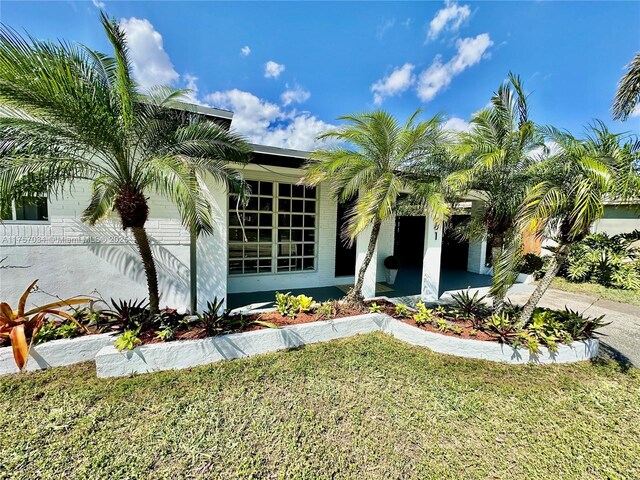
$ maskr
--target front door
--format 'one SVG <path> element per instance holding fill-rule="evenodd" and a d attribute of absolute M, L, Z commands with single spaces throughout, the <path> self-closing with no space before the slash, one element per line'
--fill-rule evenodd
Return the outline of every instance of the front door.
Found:
<path fill-rule="evenodd" d="M 356 242 L 354 242 L 352 246 L 347 246 L 341 237 L 342 229 L 346 222 L 348 209 L 352 206 L 351 202 L 347 204 L 339 203 L 337 207 L 337 219 L 336 242 L 335 271 L 335 276 L 355 276 L 356 250 Z"/>

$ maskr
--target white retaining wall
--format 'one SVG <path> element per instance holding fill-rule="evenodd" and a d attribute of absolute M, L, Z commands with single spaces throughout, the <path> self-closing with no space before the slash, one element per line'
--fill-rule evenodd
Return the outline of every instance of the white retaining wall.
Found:
<path fill-rule="evenodd" d="M 25 371 L 31 371 L 42 370 L 51 367 L 65 366 L 88 361 L 93 361 L 100 350 L 104 347 L 112 345 L 114 338 L 111 334 L 98 334 L 69 339 L 53 340 L 31 348 L 29 359 Z M 12 346 L 0 348 L 0 376 L 20 372 L 14 361 Z"/>
<path fill-rule="evenodd" d="M 113 377 L 167 370 L 181 369 L 225 360 L 251 356 L 360 334 L 382 331 L 413 345 L 426 347 L 436 352 L 463 357 L 516 364 L 531 362 L 544 364 L 549 363 L 566 363 L 589 359 L 598 355 L 599 342 L 595 339 L 577 342 L 568 345 L 559 345 L 557 353 L 541 347 L 539 354 L 534 355 L 524 348 L 514 348 L 500 343 L 465 339 L 429 332 L 407 324 L 383 314 L 367 314 L 357 316 L 284 327 L 280 329 L 266 329 L 243 333 L 223 335 L 199 340 L 171 342 L 140 346 L 131 351 L 120 352 L 112 346 L 104 347 L 96 356 L 97 377 Z"/>

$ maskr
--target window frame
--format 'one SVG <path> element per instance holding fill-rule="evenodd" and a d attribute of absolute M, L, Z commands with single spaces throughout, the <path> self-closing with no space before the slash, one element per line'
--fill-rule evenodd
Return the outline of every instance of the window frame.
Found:
<path fill-rule="evenodd" d="M 41 197 L 46 199 L 47 216 L 47 220 L 21 220 L 17 219 L 16 199 L 11 199 L 11 219 L 4 219 L 0 218 L 0 224 L 8 224 L 19 225 L 23 224 L 34 225 L 47 225 L 51 224 L 50 208 L 50 204 L 49 197 L 46 195 L 39 194 L 41 195 L 26 195 L 22 197 Z"/>
<path fill-rule="evenodd" d="M 315 208 L 313 212 L 300 212 L 301 217 L 310 216 L 314 217 L 314 227 L 298 227 L 303 234 L 303 240 L 295 243 L 301 243 L 303 250 L 305 244 L 314 244 L 314 256 L 296 255 L 288 255 L 288 259 L 296 259 L 313 258 L 315 268 L 298 270 L 278 271 L 278 249 L 280 244 L 278 235 L 279 227 L 279 218 L 280 213 L 291 215 L 299 212 L 280 212 L 279 208 L 280 194 L 280 185 L 296 186 L 296 180 L 285 181 L 265 179 L 247 178 L 246 182 L 263 182 L 272 184 L 272 193 L 271 197 L 273 209 L 269 212 L 263 211 L 272 215 L 271 228 L 271 267 L 269 272 L 259 272 L 239 273 L 231 272 L 230 265 L 232 243 L 246 245 L 245 242 L 230 241 L 230 228 L 241 228 L 232 226 L 230 222 L 231 215 L 236 215 L 235 205 L 232 205 L 231 199 L 232 195 L 227 192 L 227 276 L 237 278 L 242 278 L 256 276 L 261 276 L 316 273 L 318 269 L 319 231 L 319 219 L 320 187 L 315 185 L 315 199 L 314 197 Z M 304 241 L 304 231 L 313 231 L 314 241 L 309 243 Z M 259 238 L 260 226 L 254 227 L 244 225 L 244 229 L 251 228 L 258 228 L 258 240 Z M 291 201 L 295 197 L 283 195 L 283 199 Z M 249 213 L 261 214 L 261 210 L 250 210 Z M 259 246 L 265 242 L 258 241 L 249 243 Z M 297 228 L 289 226 L 289 232 Z M 256 198 L 262 198 L 259 192 Z M 263 257 L 256 257 L 258 262 Z M 243 213 L 244 209 L 239 211 Z"/>

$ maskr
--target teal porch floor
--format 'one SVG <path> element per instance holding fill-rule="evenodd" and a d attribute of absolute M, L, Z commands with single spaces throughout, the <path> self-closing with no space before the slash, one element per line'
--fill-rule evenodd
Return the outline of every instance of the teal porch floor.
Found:
<path fill-rule="evenodd" d="M 491 276 L 481 275 L 461 270 L 455 270 L 443 269 L 441 272 L 439 294 L 441 295 L 447 291 L 490 286 L 491 282 Z M 394 285 L 389 285 L 384 282 L 379 282 L 383 285 L 393 289 L 392 291 L 378 292 L 375 294 L 390 297 L 404 297 L 420 294 L 421 284 L 421 269 L 417 267 L 405 267 L 399 271 Z M 229 294 L 227 300 L 229 308 L 238 308 L 253 304 L 263 304 L 259 308 L 266 308 L 272 306 L 276 291 L 263 291 Z M 288 291 L 295 295 L 304 294 L 312 297 L 318 301 L 324 301 L 332 299 L 338 299 L 346 295 L 343 291 L 334 286 L 283 290 Z"/>

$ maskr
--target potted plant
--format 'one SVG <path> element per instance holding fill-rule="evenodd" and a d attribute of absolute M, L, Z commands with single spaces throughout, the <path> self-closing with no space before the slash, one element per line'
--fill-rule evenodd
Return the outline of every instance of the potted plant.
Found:
<path fill-rule="evenodd" d="M 388 284 L 393 285 L 395 281 L 400 264 L 398 258 L 394 256 L 389 256 L 385 258 L 384 263 L 385 268 L 387 268 L 387 280 Z"/>

